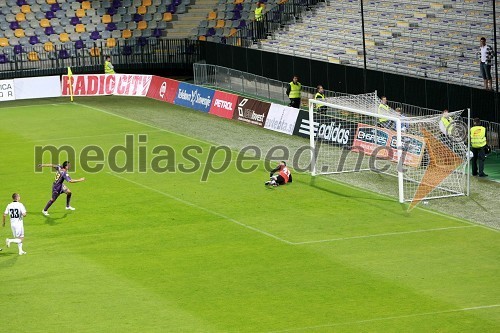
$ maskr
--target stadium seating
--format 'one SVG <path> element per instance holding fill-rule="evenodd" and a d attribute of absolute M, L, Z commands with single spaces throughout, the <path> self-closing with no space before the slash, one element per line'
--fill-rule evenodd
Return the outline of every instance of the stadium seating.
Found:
<path fill-rule="evenodd" d="M 418 1 L 371 0 L 364 2 L 365 45 L 368 68 L 372 69 L 440 80 L 461 85 L 482 86 L 483 82 L 479 75 L 479 61 L 477 55 L 479 38 L 485 36 L 492 44 L 493 36 L 491 2 L 457 0 L 447 3 L 428 1 Z M 264 50 L 311 58 L 336 63 L 362 67 L 364 59 L 359 1 L 339 0 L 322 5 L 320 9 L 307 13 L 301 21 L 275 33 L 271 39 L 263 40 L 259 46 Z"/>

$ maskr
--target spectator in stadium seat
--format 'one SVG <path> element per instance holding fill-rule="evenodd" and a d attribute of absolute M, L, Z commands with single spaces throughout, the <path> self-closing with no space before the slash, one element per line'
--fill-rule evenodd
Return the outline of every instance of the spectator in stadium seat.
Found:
<path fill-rule="evenodd" d="M 493 90 L 492 83 L 491 69 L 493 56 L 494 56 L 494 52 L 491 46 L 486 44 L 486 40 L 483 36 L 480 40 L 480 51 L 477 53 L 480 58 L 480 72 L 482 77 L 484 81 L 484 88 L 487 90 Z"/>
<path fill-rule="evenodd" d="M 286 93 L 290 100 L 290 102 L 289 106 L 300 109 L 301 95 L 301 84 L 298 80 L 298 76 L 294 75 L 292 80 L 289 84 L 287 88 Z"/>
<path fill-rule="evenodd" d="M 111 62 L 111 57 L 109 55 L 105 57 L 105 59 L 104 70 L 105 74 L 116 74 L 114 70 L 114 67 Z"/>

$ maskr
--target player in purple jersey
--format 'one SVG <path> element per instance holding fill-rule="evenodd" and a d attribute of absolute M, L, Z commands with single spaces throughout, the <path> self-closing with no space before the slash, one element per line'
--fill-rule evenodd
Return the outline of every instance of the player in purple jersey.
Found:
<path fill-rule="evenodd" d="M 52 204 L 56 201 L 60 194 L 64 193 L 67 195 L 66 200 L 66 210 L 76 210 L 70 204 L 71 197 L 72 193 L 63 183 L 65 180 L 70 183 L 74 183 L 81 182 L 85 180 L 85 178 L 76 179 L 72 179 L 67 172 L 70 167 L 70 163 L 66 160 L 62 165 L 46 164 L 39 164 L 38 167 L 51 167 L 56 170 L 56 174 L 55 179 L 53 183 L 52 190 L 52 197 L 47 203 L 45 207 L 42 212 L 45 216 L 49 216 L 48 210 Z"/>

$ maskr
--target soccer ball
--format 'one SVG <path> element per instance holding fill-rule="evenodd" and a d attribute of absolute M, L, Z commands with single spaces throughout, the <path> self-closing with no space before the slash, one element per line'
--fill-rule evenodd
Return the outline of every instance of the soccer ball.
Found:
<path fill-rule="evenodd" d="M 474 157 L 474 153 L 472 151 L 468 151 L 466 155 L 469 160 L 473 158 Z"/>

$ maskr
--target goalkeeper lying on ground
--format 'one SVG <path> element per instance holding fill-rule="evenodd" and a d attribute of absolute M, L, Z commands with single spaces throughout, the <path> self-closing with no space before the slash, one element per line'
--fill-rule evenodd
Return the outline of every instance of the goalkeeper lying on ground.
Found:
<path fill-rule="evenodd" d="M 266 185 L 274 186 L 283 185 L 287 183 L 292 182 L 292 176 L 289 170 L 286 165 L 286 161 L 281 161 L 279 165 L 274 169 L 270 171 L 270 180 L 264 183 Z M 278 173 L 277 177 L 273 174 L 277 172 L 279 172 Z"/>

